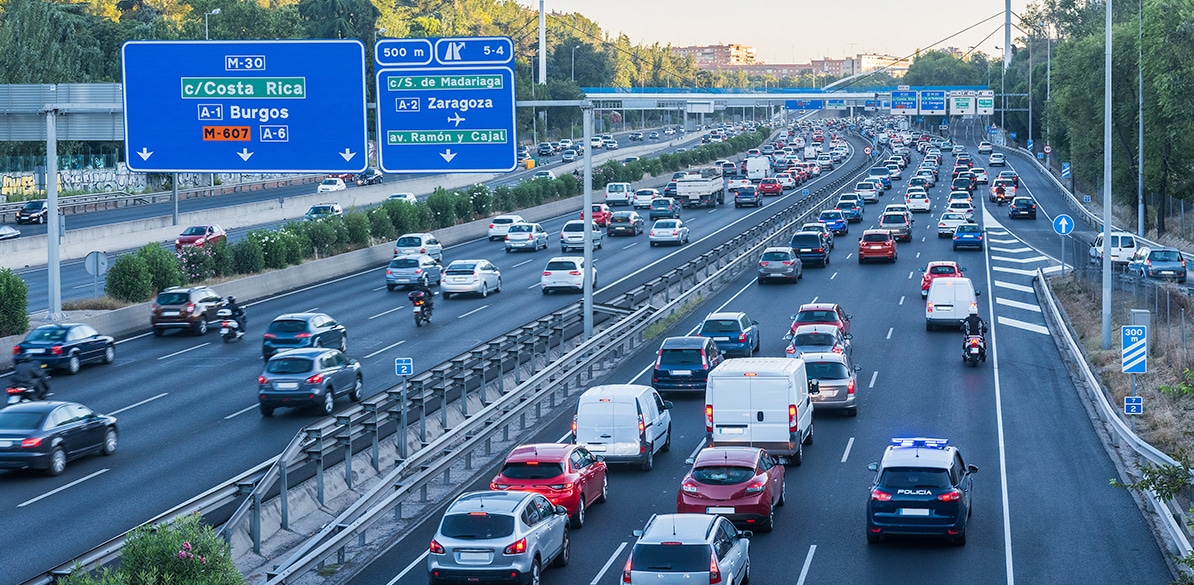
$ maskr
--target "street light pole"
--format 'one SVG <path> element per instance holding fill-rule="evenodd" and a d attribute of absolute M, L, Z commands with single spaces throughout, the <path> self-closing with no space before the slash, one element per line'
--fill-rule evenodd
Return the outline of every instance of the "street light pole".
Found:
<path fill-rule="evenodd" d="M 210 40 L 209 33 L 209 16 L 214 15 L 218 15 L 222 12 L 220 8 L 215 8 L 210 11 L 204 14 L 205 32 L 205 40 Z"/>
<path fill-rule="evenodd" d="M 1112 197 L 1111 192 L 1112 136 L 1111 127 L 1112 93 L 1111 77 L 1112 65 L 1112 0 L 1106 0 L 1105 9 L 1104 91 L 1103 174 L 1103 198 L 1102 253 L 1102 300 L 1101 305 L 1102 315 L 1101 348 L 1108 351 L 1111 347 L 1111 326 L 1112 260 L 1110 247 L 1112 227 Z"/>
<path fill-rule="evenodd" d="M 1137 234 L 1143 238 L 1145 231 L 1144 173 L 1144 159 L 1143 76 L 1142 32 L 1143 28 L 1143 0 L 1140 0 L 1138 22 L 1138 158 L 1137 181 L 1138 209 Z"/>
<path fill-rule="evenodd" d="M 575 51 L 581 47 L 579 45 L 574 47 L 572 51 L 571 66 L 572 69 L 571 74 L 571 80 L 575 83 Z"/>
<path fill-rule="evenodd" d="M 1047 74 L 1046 97 L 1046 109 L 1044 113 L 1044 117 L 1046 125 L 1044 139 L 1045 144 L 1049 146 L 1051 138 L 1050 125 L 1051 112 L 1050 108 L 1051 102 L 1051 56 L 1052 32 L 1051 27 L 1046 29 L 1047 59 Z M 1051 152 L 1046 152 L 1046 167 L 1051 169 Z"/>

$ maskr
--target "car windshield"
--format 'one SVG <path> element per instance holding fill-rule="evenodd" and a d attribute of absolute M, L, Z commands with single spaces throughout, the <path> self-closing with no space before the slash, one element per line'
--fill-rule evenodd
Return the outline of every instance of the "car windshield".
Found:
<path fill-rule="evenodd" d="M 761 261 L 790 261 L 791 259 L 790 254 L 786 252 L 776 251 L 771 252 L 766 252 L 761 256 Z"/>
<path fill-rule="evenodd" d="M 561 463 L 555 462 L 542 462 L 533 461 L 529 462 L 506 462 L 500 474 L 509 479 L 520 479 L 527 480 L 555 478 L 563 474 L 563 468 Z"/>
<path fill-rule="evenodd" d="M 444 537 L 465 540 L 487 540 L 507 537 L 514 533 L 514 517 L 509 515 L 492 514 L 484 512 L 472 512 L 465 514 L 451 514 L 444 516 L 439 531 Z"/>
<path fill-rule="evenodd" d="M 509 228 L 508 233 L 528 233 L 532 231 L 532 226 L 528 225 L 513 225 Z"/>
<path fill-rule="evenodd" d="M 25 341 L 62 341 L 66 338 L 67 329 L 58 327 L 46 327 L 44 328 L 38 328 L 33 330 L 25 337 Z"/>
<path fill-rule="evenodd" d="M 880 223 L 888 224 L 891 223 L 906 223 L 906 218 L 901 214 L 896 214 L 885 214 L 882 219 Z"/>
<path fill-rule="evenodd" d="M 849 379 L 850 375 L 848 368 L 843 363 L 837 362 L 806 362 L 807 372 L 807 377 L 822 380 L 838 380 Z"/>
<path fill-rule="evenodd" d="M 391 268 L 418 268 L 420 265 L 419 260 L 415 258 L 399 258 L 392 260 L 389 266 Z"/>
<path fill-rule="evenodd" d="M 831 346 L 835 344 L 835 340 L 833 335 L 826 333 L 805 333 L 794 336 L 793 345 L 798 346 Z"/>
<path fill-rule="evenodd" d="M 189 302 L 189 294 L 185 292 L 163 292 L 158 295 L 156 302 L 159 305 L 182 305 Z"/>
<path fill-rule="evenodd" d="M 929 273 L 935 275 L 951 275 L 956 273 L 956 270 L 951 266 L 935 266 L 930 269 Z"/>
<path fill-rule="evenodd" d="M 884 469 L 879 480 L 879 486 L 894 489 L 909 489 L 942 488 L 949 487 L 950 483 L 947 470 L 936 468 L 893 467 Z"/>
<path fill-rule="evenodd" d="M 561 271 L 568 270 L 566 271 L 578 270 L 578 268 L 574 262 L 568 261 L 550 261 L 545 269 L 548 271 L 552 271 L 557 270 Z"/>
<path fill-rule="evenodd" d="M 1180 252 L 1176 250 L 1155 250 L 1150 253 L 1149 258 L 1151 260 L 1161 262 L 1180 262 L 1183 260 Z"/>
<path fill-rule="evenodd" d="M 891 239 L 890 238 L 889 234 L 883 233 L 864 233 L 862 240 L 865 242 L 885 242 Z"/>
<path fill-rule="evenodd" d="M 708 485 L 734 485 L 744 483 L 754 477 L 754 469 L 750 467 L 714 465 L 694 468 L 690 475 L 695 481 Z"/>
<path fill-rule="evenodd" d="M 39 210 L 45 206 L 45 201 L 34 201 L 24 204 L 23 210 L 35 211 Z"/>
<path fill-rule="evenodd" d="M 450 275 L 470 275 L 474 273 L 477 264 L 473 262 L 454 262 L 447 267 L 446 272 Z"/>
<path fill-rule="evenodd" d="M 703 573 L 709 571 L 711 551 L 710 546 L 703 544 L 636 544 L 631 555 L 631 571 L 661 572 L 674 573 Z"/>
<path fill-rule="evenodd" d="M 204 235 L 206 232 L 206 226 L 192 226 L 187 228 L 183 231 L 181 235 L 186 236 Z"/>
<path fill-rule="evenodd" d="M 659 364 L 665 365 L 701 366 L 703 362 L 700 349 L 692 348 L 665 348 L 660 351 Z"/>
<path fill-rule="evenodd" d="M 316 215 L 329 214 L 333 213 L 333 209 L 328 206 L 315 206 L 309 209 L 309 213 Z"/>
<path fill-rule="evenodd" d="M 663 208 L 665 209 L 669 207 L 671 202 L 666 200 L 656 200 L 652 202 L 652 208 Z"/>
<path fill-rule="evenodd" d="M 280 319 L 269 323 L 268 331 L 272 333 L 296 333 L 306 331 L 307 325 L 306 321 L 289 319 Z"/>
<path fill-rule="evenodd" d="M 970 224 L 962 224 L 957 227 L 956 230 L 957 233 L 977 233 L 981 231 L 978 225 Z"/>
<path fill-rule="evenodd" d="M 305 358 L 283 357 L 275 357 L 268 362 L 266 368 L 266 373 L 277 374 L 297 374 L 309 372 L 313 366 L 313 360 Z"/>
<path fill-rule="evenodd" d="M 399 238 L 396 243 L 396 246 L 403 247 L 412 247 L 421 246 L 422 242 L 422 238 L 415 236 L 405 236 Z"/>
<path fill-rule="evenodd" d="M 819 310 L 805 310 L 798 313 L 795 320 L 798 323 L 837 323 L 837 317 L 835 311 Z"/>
<path fill-rule="evenodd" d="M 741 326 L 737 319 L 713 319 L 706 320 L 702 326 L 701 333 L 737 333 L 741 331 Z"/>
<path fill-rule="evenodd" d="M 322 181 L 321 185 L 335 185 L 337 184 L 337 180 L 332 178 L 330 178 Z"/>

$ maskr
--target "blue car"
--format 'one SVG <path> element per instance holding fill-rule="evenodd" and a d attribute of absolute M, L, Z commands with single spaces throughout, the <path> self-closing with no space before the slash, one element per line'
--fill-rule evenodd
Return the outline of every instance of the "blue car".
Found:
<path fill-rule="evenodd" d="M 705 319 L 698 334 L 699 336 L 712 338 L 718 349 L 728 355 L 733 354 L 749 357 L 758 351 L 760 342 L 759 326 L 757 321 L 752 321 L 743 312 L 718 312 L 709 314 Z"/>
<path fill-rule="evenodd" d="M 964 248 L 976 248 L 980 251 L 984 249 L 984 230 L 976 224 L 970 223 L 958 225 L 955 229 L 952 241 L 954 251 Z"/>
<path fill-rule="evenodd" d="M 837 203 L 836 209 L 842 212 L 848 223 L 858 223 L 862 221 L 863 217 L 863 210 L 856 202 L 850 201 L 842 201 Z"/>
<path fill-rule="evenodd" d="M 818 222 L 827 225 L 834 235 L 843 235 L 848 233 L 848 222 L 846 217 L 841 210 L 835 209 L 822 211 L 818 218 Z"/>

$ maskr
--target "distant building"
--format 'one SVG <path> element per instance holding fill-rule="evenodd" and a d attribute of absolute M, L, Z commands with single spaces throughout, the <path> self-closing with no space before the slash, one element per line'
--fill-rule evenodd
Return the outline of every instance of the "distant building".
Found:
<path fill-rule="evenodd" d="M 804 74 L 811 73 L 812 69 L 812 64 L 784 64 L 762 63 L 753 63 L 755 64 L 737 65 L 733 65 L 707 69 L 723 72 L 730 73 L 741 71 L 751 75 L 772 75 L 778 78 L 791 77 L 797 77 Z"/>
<path fill-rule="evenodd" d="M 825 58 L 823 59 L 813 59 L 811 63 L 813 70 L 819 74 L 829 75 L 837 77 L 849 76 L 855 74 L 854 60 L 848 58 L 836 59 Z"/>
<path fill-rule="evenodd" d="M 881 69 L 888 73 L 894 77 L 901 77 L 906 73 L 911 61 L 892 56 L 868 53 L 863 54 L 858 54 L 853 60 L 855 64 L 854 69 L 854 73 L 864 73 Z"/>
<path fill-rule="evenodd" d="M 746 65 L 756 63 L 756 51 L 754 47 L 740 44 L 725 44 L 721 45 L 674 47 L 670 48 L 674 55 L 692 57 L 695 65 L 699 68 L 710 69 L 734 65 Z"/>

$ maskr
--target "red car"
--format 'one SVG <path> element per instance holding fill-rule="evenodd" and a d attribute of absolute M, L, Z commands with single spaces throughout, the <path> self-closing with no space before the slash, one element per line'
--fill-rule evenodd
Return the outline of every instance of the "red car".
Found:
<path fill-rule="evenodd" d="M 183 247 L 190 246 L 199 247 L 203 247 L 208 244 L 213 244 L 220 241 L 226 241 L 226 233 L 224 229 L 217 225 L 203 225 L 191 226 L 185 229 L 178 237 L 175 242 L 176 253 L 180 253 Z"/>
<path fill-rule="evenodd" d="M 933 261 L 928 263 L 928 266 L 922 270 L 923 273 L 921 285 L 921 290 L 922 298 L 926 298 L 932 282 L 934 278 L 951 277 L 963 277 L 964 268 L 958 267 L 957 263 L 953 261 Z"/>
<path fill-rule="evenodd" d="M 762 531 L 771 531 L 774 524 L 774 509 L 785 504 L 785 468 L 763 449 L 751 447 L 709 447 L 700 451 L 690 471 L 681 482 L 676 501 L 677 513 L 719 514 L 738 524 L 757 527 Z"/>
<path fill-rule="evenodd" d="M 511 490 L 535 492 L 543 495 L 554 505 L 563 505 L 567 509 L 573 528 L 581 528 L 585 521 L 585 511 L 590 504 L 606 502 L 608 492 L 607 479 L 607 467 L 603 458 L 593 454 L 582 446 L 571 444 L 544 443 L 517 446 L 507 457 L 498 475 L 490 483 L 490 490 Z"/>
<path fill-rule="evenodd" d="M 763 178 L 757 188 L 761 194 L 781 195 L 783 191 L 783 187 L 777 178 Z"/>
<path fill-rule="evenodd" d="M 837 326 L 844 336 L 850 332 L 850 321 L 852 316 L 844 312 L 843 308 L 834 303 L 808 303 L 800 306 L 798 313 L 791 317 L 793 321 L 789 333 L 794 335 L 797 326 L 811 324 L 827 324 Z"/>
<path fill-rule="evenodd" d="M 605 204 L 596 203 L 591 205 L 594 217 L 594 222 L 601 227 L 607 227 L 612 217 L 612 210 Z M 585 214 L 582 209 L 580 219 L 585 219 Z"/>
<path fill-rule="evenodd" d="M 864 230 L 862 237 L 859 238 L 858 257 L 859 265 L 868 260 L 882 258 L 894 263 L 898 257 L 897 244 L 889 231 L 881 229 Z"/>

